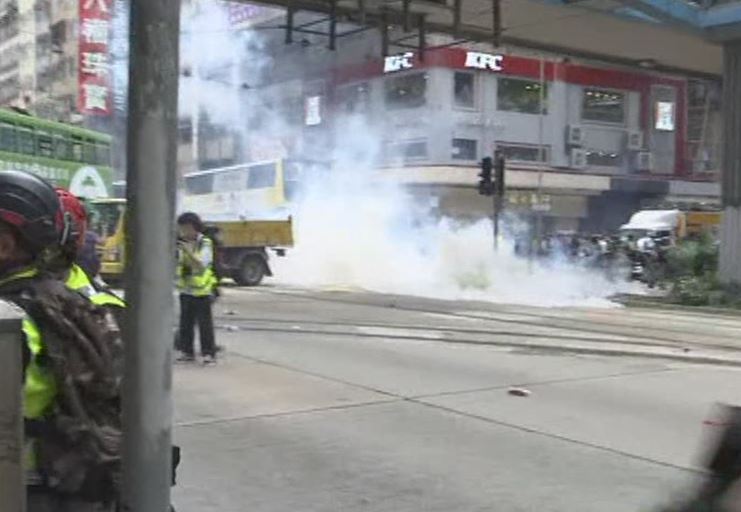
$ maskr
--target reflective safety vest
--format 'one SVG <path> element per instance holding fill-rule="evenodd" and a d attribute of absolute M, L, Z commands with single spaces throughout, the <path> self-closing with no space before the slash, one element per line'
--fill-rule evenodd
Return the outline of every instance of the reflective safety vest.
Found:
<path fill-rule="evenodd" d="M 23 394 L 24 420 L 41 420 L 54 403 L 58 390 L 56 381 L 51 371 L 40 362 L 44 355 L 44 346 L 40 330 L 36 324 L 30 317 L 26 316 L 22 323 L 22 330 L 25 336 L 30 355 L 30 359 L 25 369 L 25 378 Z M 24 449 L 25 467 L 27 471 L 33 472 L 37 464 L 34 440 L 27 438 Z"/>
<path fill-rule="evenodd" d="M 196 272 L 188 263 L 188 258 L 182 250 L 178 251 L 177 275 L 178 279 L 177 286 L 181 293 L 198 297 L 204 297 L 212 295 L 214 289 L 218 284 L 218 280 L 213 268 L 214 249 L 212 240 L 200 234 L 195 251 L 195 256 L 202 261 L 205 250 L 210 252 L 209 264 L 201 272 Z"/>
<path fill-rule="evenodd" d="M 75 264 L 71 267 L 69 275 L 65 283 L 68 288 L 83 295 L 94 304 L 102 307 L 111 306 L 125 309 L 126 305 L 124 301 L 110 292 L 98 290 L 92 283 L 87 275 L 82 268 Z"/>
<path fill-rule="evenodd" d="M 23 392 L 23 398 L 24 420 L 36 420 L 42 418 L 48 411 L 54 403 L 58 390 L 56 381 L 51 371 L 43 365 L 44 345 L 40 329 L 30 316 L 26 315 L 22 322 L 22 329 L 30 357 L 25 370 L 25 376 Z M 36 461 L 33 440 L 27 439 L 25 445 L 25 459 L 26 469 L 32 471 L 36 466 Z M 0 286 L 17 280 L 35 277 L 39 272 L 35 269 L 31 268 L 11 275 L 0 282 Z"/>

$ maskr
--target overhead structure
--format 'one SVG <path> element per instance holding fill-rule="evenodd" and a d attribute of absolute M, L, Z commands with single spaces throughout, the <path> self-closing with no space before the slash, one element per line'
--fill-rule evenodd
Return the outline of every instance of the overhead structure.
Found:
<path fill-rule="evenodd" d="M 545 3 L 564 6 L 575 6 L 604 12 L 625 18 L 634 18 L 657 24 L 664 24 L 687 31 L 711 41 L 720 42 L 741 37 L 741 2 L 737 0 L 609 0 L 605 1 L 591 0 L 541 0 Z"/>
<path fill-rule="evenodd" d="M 469 41 L 531 49 L 556 55 L 570 55 L 629 65 L 648 64 L 658 70 L 716 76 L 722 73 L 722 53 L 719 46 L 712 41 L 697 37 L 697 29 L 680 31 L 659 21 L 661 17 L 653 4 L 686 3 L 691 12 L 702 10 L 684 0 L 561 0 L 257 0 L 261 4 L 283 7 L 288 12 L 286 25 L 292 26 L 295 12 L 302 11 L 324 14 L 337 22 L 357 25 L 359 30 L 375 29 L 388 35 L 382 47 L 390 54 L 426 47 L 427 34 L 448 34 L 456 41 Z M 287 33 L 286 40 L 292 41 L 292 33 L 299 31 L 294 27 Z M 703 23 L 719 15 L 713 9 Z M 338 31 L 331 41 L 349 34 Z M 331 47 L 329 30 L 322 31 Z M 318 27 L 305 28 L 317 32 Z M 724 7 L 720 4 L 709 9 Z"/>

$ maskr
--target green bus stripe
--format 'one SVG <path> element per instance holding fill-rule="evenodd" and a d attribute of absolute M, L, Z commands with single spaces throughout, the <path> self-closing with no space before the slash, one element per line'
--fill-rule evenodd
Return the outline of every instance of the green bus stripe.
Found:
<path fill-rule="evenodd" d="M 47 130 L 53 133 L 64 134 L 86 138 L 99 142 L 106 142 L 110 143 L 112 139 L 109 135 L 79 127 L 43 119 L 28 115 L 17 113 L 0 108 L 0 123 L 5 122 L 16 124 L 21 124 L 36 128 Z"/>

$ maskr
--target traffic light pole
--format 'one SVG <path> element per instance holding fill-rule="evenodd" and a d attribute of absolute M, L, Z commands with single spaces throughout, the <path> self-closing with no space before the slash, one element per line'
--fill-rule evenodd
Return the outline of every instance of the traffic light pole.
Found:
<path fill-rule="evenodd" d="M 488 157 L 483 158 L 480 164 L 481 168 L 479 175 L 480 180 L 478 186 L 479 194 L 492 197 L 492 204 L 493 208 L 492 217 L 494 250 L 498 251 L 499 231 L 499 220 L 505 188 L 505 160 L 503 155 L 498 149 L 495 153 L 494 158 Z M 492 181 L 492 171 L 496 171 L 496 176 L 495 181 Z"/>
<path fill-rule="evenodd" d="M 499 220 L 501 208 L 501 198 L 497 194 L 493 194 L 493 227 L 494 243 L 494 247 L 495 251 L 498 251 L 499 231 Z"/>

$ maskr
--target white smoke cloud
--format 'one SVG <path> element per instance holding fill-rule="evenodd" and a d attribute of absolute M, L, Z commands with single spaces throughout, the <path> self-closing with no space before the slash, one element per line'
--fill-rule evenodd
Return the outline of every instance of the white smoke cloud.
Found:
<path fill-rule="evenodd" d="M 264 40 L 251 30 L 240 30 L 231 24 L 228 16 L 227 3 L 215 0 L 207 1 L 194 1 L 182 10 L 180 50 L 182 75 L 179 85 L 179 110 L 181 118 L 191 118 L 199 111 L 204 112 L 212 123 L 227 126 L 238 132 L 246 130 L 249 117 L 259 103 L 251 89 L 272 64 L 272 60 L 264 46 Z"/>
<path fill-rule="evenodd" d="M 399 186 L 374 184 L 355 175 L 312 184 L 295 214 L 296 245 L 286 257 L 272 260 L 277 282 L 326 289 L 362 289 L 387 293 L 404 294 L 445 299 L 462 299 L 547 306 L 611 306 L 611 294 L 632 289 L 628 284 L 608 280 L 603 273 L 559 261 L 531 262 L 515 254 L 510 231 L 504 238 L 495 255 L 491 221 L 486 218 L 472 224 L 461 224 L 450 218 L 435 219 L 426 216 L 407 193 Z"/>
<path fill-rule="evenodd" d="M 611 282 L 600 273 L 556 261 L 531 264 L 514 254 L 511 234 L 517 226 L 517 219 L 509 219 L 507 235 L 498 252 L 494 255 L 491 224 L 489 220 L 463 225 L 451 219 L 433 217 L 401 185 L 373 180 L 373 173 L 382 151 L 382 129 L 361 115 L 352 115 L 340 120 L 334 128 L 333 150 L 324 157 L 332 163 L 332 170 L 319 176 L 306 175 L 300 202 L 293 207 L 296 246 L 283 258 L 273 258 L 274 282 L 317 288 L 348 287 L 384 292 L 450 299 L 473 299 L 550 306 L 575 305 L 609 305 L 608 297 L 627 285 Z M 253 64 L 250 79 L 253 84 L 263 84 L 272 63 L 263 34 L 258 32 L 229 30 L 225 12 L 217 2 L 201 2 L 201 10 L 184 22 L 183 63 L 205 78 L 209 73 L 227 77 L 223 80 L 194 79 L 181 81 L 181 111 L 188 111 L 187 105 L 196 102 L 216 121 L 240 130 L 245 128 L 247 116 L 259 115 L 267 119 L 262 133 L 268 136 L 301 139 L 303 127 L 287 124 L 273 98 L 263 89 L 249 90 L 250 100 L 259 111 L 244 112 L 244 95 L 237 86 L 241 80 L 237 63 L 246 61 Z"/>

